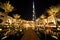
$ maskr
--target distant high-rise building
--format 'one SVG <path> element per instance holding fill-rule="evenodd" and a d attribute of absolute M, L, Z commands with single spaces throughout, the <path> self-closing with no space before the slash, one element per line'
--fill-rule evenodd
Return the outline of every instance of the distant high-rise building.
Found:
<path fill-rule="evenodd" d="M 31 16 L 33 16 L 32 20 L 35 21 L 36 17 L 35 8 L 34 0 L 33 3 L 33 15 Z"/>

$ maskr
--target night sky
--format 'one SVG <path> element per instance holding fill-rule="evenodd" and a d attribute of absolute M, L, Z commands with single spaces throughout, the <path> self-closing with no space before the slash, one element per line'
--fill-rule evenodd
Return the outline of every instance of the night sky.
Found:
<path fill-rule="evenodd" d="M 33 11 L 32 4 L 33 0 L 9 0 L 11 4 L 12 4 L 12 6 L 16 7 L 14 8 L 16 9 L 9 14 L 11 17 L 12 14 L 16 14 L 16 13 L 20 14 L 22 19 L 29 20 L 33 19 L 32 18 L 32 13 L 33 15 L 32 9 Z M 51 5 L 55 5 L 60 4 L 60 1 L 58 0 L 51 0 L 53 1 L 49 0 L 34 0 L 35 4 L 35 10 L 37 19 L 41 14 L 45 12 L 45 10 L 49 8 Z M 7 0 L 0 0 L 0 2 L 4 2 L 3 3 L 7 1 L 9 1 Z"/>

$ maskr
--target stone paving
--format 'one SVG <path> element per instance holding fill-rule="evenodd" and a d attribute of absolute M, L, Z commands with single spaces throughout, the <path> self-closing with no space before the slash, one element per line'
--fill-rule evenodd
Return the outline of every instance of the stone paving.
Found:
<path fill-rule="evenodd" d="M 27 30 L 26 31 L 21 39 L 22 40 L 40 40 L 36 33 L 34 33 L 36 32 L 31 29 L 29 29 Z"/>

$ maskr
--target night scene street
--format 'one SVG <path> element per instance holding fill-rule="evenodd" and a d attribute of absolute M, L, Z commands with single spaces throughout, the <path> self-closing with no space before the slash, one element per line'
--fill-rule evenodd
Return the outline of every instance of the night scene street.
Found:
<path fill-rule="evenodd" d="M 0 40 L 60 40 L 60 0 L 0 0 Z"/>

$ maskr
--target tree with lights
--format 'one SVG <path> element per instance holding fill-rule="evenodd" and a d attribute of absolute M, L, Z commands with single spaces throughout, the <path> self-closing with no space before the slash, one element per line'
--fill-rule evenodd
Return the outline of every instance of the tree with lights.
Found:
<path fill-rule="evenodd" d="M 21 15 L 17 14 L 15 14 L 13 16 L 15 19 L 19 19 Z"/>
<path fill-rule="evenodd" d="M 5 3 L 1 3 L 0 7 L 5 10 L 5 13 L 8 14 L 8 13 L 13 11 L 14 7 L 10 4 L 10 1 L 9 1 Z"/>
<path fill-rule="evenodd" d="M 50 16 L 48 18 L 48 23 L 50 21 L 54 23 L 56 26 L 57 24 L 56 15 L 58 11 L 59 13 L 60 9 L 60 5 L 55 5 L 57 6 L 51 6 L 50 9 L 47 10 L 47 11 Z"/>

